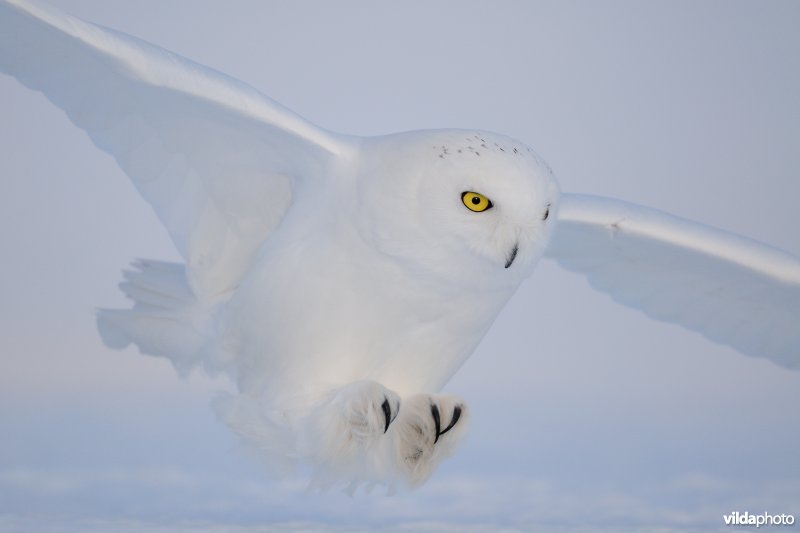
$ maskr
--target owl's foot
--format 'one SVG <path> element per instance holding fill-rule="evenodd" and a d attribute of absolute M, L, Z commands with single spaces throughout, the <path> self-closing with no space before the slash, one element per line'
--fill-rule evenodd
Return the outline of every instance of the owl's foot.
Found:
<path fill-rule="evenodd" d="M 339 412 L 339 420 L 342 424 L 341 435 L 344 439 L 356 442 L 362 442 L 377 438 L 385 434 L 397 416 L 400 408 L 400 397 L 394 392 L 374 381 L 358 381 L 338 390 L 332 402 Z"/>
<path fill-rule="evenodd" d="M 397 482 L 415 487 L 427 480 L 441 461 L 453 454 L 456 445 L 465 433 L 468 414 L 465 404 L 456 396 L 423 394 L 406 397 L 401 400 L 397 394 L 374 381 L 358 381 L 334 391 L 309 414 L 306 430 L 299 432 L 307 436 L 301 449 L 316 467 L 317 486 L 323 487 L 348 478 L 353 480 L 351 491 L 361 482 L 388 482 L 391 487 Z"/>
<path fill-rule="evenodd" d="M 422 394 L 405 398 L 397 418 L 388 432 L 393 441 L 396 466 L 402 476 L 410 485 L 415 486 L 427 480 L 441 461 L 453 454 L 456 446 L 466 432 L 468 413 L 464 402 L 455 396 Z"/>

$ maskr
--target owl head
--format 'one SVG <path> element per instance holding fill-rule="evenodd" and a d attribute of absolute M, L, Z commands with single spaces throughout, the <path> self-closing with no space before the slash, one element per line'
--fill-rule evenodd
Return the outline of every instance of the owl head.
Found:
<path fill-rule="evenodd" d="M 516 285 L 530 273 L 546 246 L 557 206 L 559 191 L 551 170 L 539 156 L 518 141 L 492 133 L 468 130 L 437 130 L 412 132 L 368 139 L 362 144 L 357 187 L 361 213 L 360 230 L 380 252 L 411 268 L 460 283 L 467 280 L 473 285 Z"/>

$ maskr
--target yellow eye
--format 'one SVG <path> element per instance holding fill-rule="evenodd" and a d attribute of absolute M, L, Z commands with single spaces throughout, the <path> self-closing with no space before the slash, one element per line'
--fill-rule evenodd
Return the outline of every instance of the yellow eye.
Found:
<path fill-rule="evenodd" d="M 492 202 L 486 197 L 479 193 L 468 191 L 462 193 L 461 198 L 464 205 L 473 212 L 483 212 L 493 207 Z"/>

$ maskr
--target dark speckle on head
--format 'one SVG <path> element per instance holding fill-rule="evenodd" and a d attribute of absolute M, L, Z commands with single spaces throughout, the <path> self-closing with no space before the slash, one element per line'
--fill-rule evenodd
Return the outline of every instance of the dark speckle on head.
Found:
<path fill-rule="evenodd" d="M 526 155 L 526 152 L 536 156 L 536 154 L 527 147 L 523 145 L 515 147 L 513 144 L 507 145 L 495 140 L 491 137 L 487 139 L 478 134 L 474 134 L 464 139 L 466 143 L 462 144 L 448 145 L 442 144 L 433 145 L 435 149 L 439 151 L 438 157 L 442 159 L 447 159 L 458 154 L 462 154 L 470 152 L 479 157 L 486 155 L 485 152 L 490 152 L 487 157 L 491 157 L 496 154 L 512 152 L 517 155 Z"/>

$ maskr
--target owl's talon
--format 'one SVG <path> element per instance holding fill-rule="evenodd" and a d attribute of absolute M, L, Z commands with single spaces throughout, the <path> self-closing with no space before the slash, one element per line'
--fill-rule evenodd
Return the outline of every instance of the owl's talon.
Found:
<path fill-rule="evenodd" d="M 434 444 L 437 442 L 440 434 L 440 428 L 441 424 L 440 419 L 440 415 L 438 407 L 436 404 L 431 404 L 431 414 L 433 418 L 434 422 L 435 430 L 435 435 Z"/>
<path fill-rule="evenodd" d="M 391 437 L 395 451 L 396 462 L 400 475 L 412 486 L 416 486 L 426 480 L 441 461 L 452 454 L 455 448 L 466 432 L 469 414 L 465 404 L 460 398 L 451 395 L 419 394 L 404 398 L 400 413 L 387 435 Z"/>
<path fill-rule="evenodd" d="M 453 410 L 453 415 L 451 420 L 447 427 L 443 430 L 441 430 L 441 422 L 440 413 L 437 404 L 431 404 L 431 412 L 434 422 L 436 435 L 434 441 L 435 445 L 438 441 L 440 436 L 444 435 L 452 429 L 461 417 L 462 409 L 461 405 L 456 405 Z"/>
<path fill-rule="evenodd" d="M 398 404 L 398 408 L 393 414 L 392 412 L 390 403 L 388 397 L 384 397 L 384 401 L 381 406 L 385 419 L 385 426 L 384 433 L 387 432 L 390 425 L 396 417 L 399 411 L 399 402 Z"/>
<path fill-rule="evenodd" d="M 400 397 L 393 391 L 374 381 L 366 380 L 355 382 L 336 390 L 321 404 L 317 414 L 311 421 L 325 436 L 320 438 L 336 440 L 342 439 L 346 442 L 351 442 L 359 446 L 365 443 L 373 442 L 385 434 L 398 415 L 400 408 Z"/>

